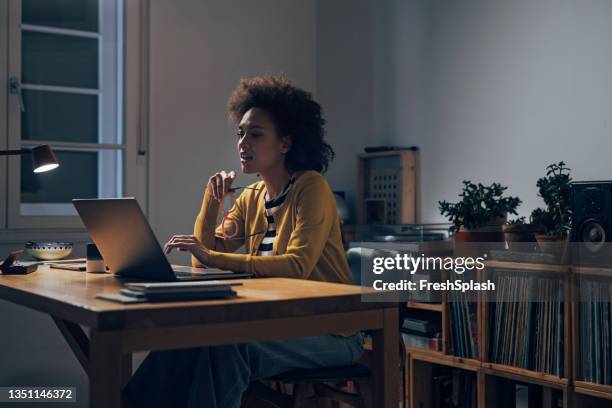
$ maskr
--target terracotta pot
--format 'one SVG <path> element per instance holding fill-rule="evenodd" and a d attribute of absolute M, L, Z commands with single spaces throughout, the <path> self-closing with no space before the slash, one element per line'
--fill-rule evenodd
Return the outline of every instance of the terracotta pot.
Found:
<path fill-rule="evenodd" d="M 478 257 L 492 250 L 500 250 L 504 248 L 504 236 L 500 225 L 489 225 L 478 229 L 468 230 L 462 228 L 454 234 L 454 256 L 467 256 Z"/>
<path fill-rule="evenodd" d="M 487 225 L 474 229 L 467 229 L 461 226 L 460 230 L 455 233 L 454 238 L 455 242 L 504 242 L 504 237 L 502 229 L 502 225 L 506 222 L 508 216 L 504 215 L 504 216 L 493 218 Z"/>
<path fill-rule="evenodd" d="M 536 225 L 528 224 L 506 224 L 501 227 L 504 234 L 504 237 L 509 249 L 513 251 L 531 250 L 532 246 L 526 243 L 536 243 L 535 234 L 538 229 Z"/>
<path fill-rule="evenodd" d="M 564 234 L 555 236 L 551 236 L 544 234 L 534 234 L 541 252 L 546 253 L 552 254 L 559 260 L 561 260 L 567 246 L 568 236 L 565 232 Z"/>
<path fill-rule="evenodd" d="M 492 219 L 487 225 L 474 229 L 467 229 L 462 227 L 455 233 L 453 238 L 454 242 L 454 247 L 453 252 L 455 256 L 470 256 L 477 257 L 482 256 L 492 250 L 497 250 L 504 249 L 504 235 L 501 226 L 507 221 L 507 215 Z"/>
<path fill-rule="evenodd" d="M 454 241 L 457 242 L 504 242 L 504 233 L 500 230 L 490 230 L 484 229 L 467 230 L 461 229 L 454 234 Z"/>

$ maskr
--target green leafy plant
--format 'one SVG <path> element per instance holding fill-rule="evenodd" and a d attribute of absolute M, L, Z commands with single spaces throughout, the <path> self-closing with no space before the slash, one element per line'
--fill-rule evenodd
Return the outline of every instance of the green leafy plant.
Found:
<path fill-rule="evenodd" d="M 439 201 L 439 209 L 442 215 L 448 218 L 453 224 L 453 229 L 456 231 L 463 227 L 466 229 L 475 229 L 487 225 L 496 218 L 504 217 L 508 214 L 517 214 L 516 209 L 522 201 L 517 197 L 504 197 L 504 192 L 508 188 L 498 183 L 494 183 L 489 186 L 485 186 L 481 183 L 475 184 L 468 180 L 463 180 L 463 189 L 459 196 L 462 199 L 456 203 L 451 203 L 444 201 Z"/>
<path fill-rule="evenodd" d="M 507 222 L 507 225 L 524 225 L 526 222 L 526 217 L 522 216 L 523 217 L 518 217 Z"/>
<path fill-rule="evenodd" d="M 539 195 L 547 206 L 544 208 L 538 208 L 533 211 L 530 218 L 532 223 L 537 225 L 540 233 L 548 235 L 550 237 L 562 237 L 571 227 L 571 204 L 570 200 L 571 184 L 570 168 L 565 167 L 565 163 L 562 161 L 555 163 L 548 166 L 546 176 L 538 179 L 537 184 Z"/>

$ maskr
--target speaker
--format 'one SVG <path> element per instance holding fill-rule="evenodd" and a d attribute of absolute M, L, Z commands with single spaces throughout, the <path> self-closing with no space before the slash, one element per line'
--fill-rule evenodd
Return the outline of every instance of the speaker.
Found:
<path fill-rule="evenodd" d="M 571 195 L 572 199 L 572 219 L 571 244 L 573 248 L 572 262 L 576 265 L 587 266 L 608 267 L 612 268 L 612 181 L 586 181 L 572 183 Z"/>

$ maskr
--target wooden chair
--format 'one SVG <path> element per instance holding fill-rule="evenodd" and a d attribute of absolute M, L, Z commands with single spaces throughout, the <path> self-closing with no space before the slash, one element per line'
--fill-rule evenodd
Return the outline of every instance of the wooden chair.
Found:
<path fill-rule="evenodd" d="M 358 363 L 349 366 L 315 369 L 301 369 L 293 370 L 271 378 L 268 380 L 293 385 L 293 391 L 291 395 L 279 392 L 263 382 L 254 382 L 247 392 L 246 398 L 249 402 L 242 406 L 251 407 L 305 408 L 310 407 L 322 407 L 325 400 L 341 401 L 357 408 L 372 407 L 372 402 L 369 383 L 371 376 L 370 368 L 364 364 Z M 355 386 L 355 392 L 349 392 L 338 386 L 348 381 L 352 381 Z"/>
<path fill-rule="evenodd" d="M 321 407 L 324 400 L 343 402 L 357 408 L 373 407 L 371 384 L 372 373 L 369 364 L 370 356 L 366 348 L 362 362 L 346 366 L 311 369 L 298 369 L 289 371 L 266 380 L 294 386 L 291 395 L 279 391 L 260 381 L 252 383 L 245 395 L 245 401 L 242 407 L 263 407 L 296 408 Z M 404 375 L 406 357 L 405 346 L 400 335 L 400 364 L 398 368 Z M 400 306 L 399 320 L 400 328 L 404 318 L 406 309 L 403 302 Z M 349 383 L 353 384 L 354 391 L 347 391 L 343 386 Z"/>
<path fill-rule="evenodd" d="M 253 382 L 245 394 L 243 400 L 243 407 L 251 408 L 260 407 L 296 408 L 321 407 L 321 399 L 343 402 L 357 408 L 373 407 L 371 388 L 370 382 L 372 374 L 370 368 L 370 356 L 366 347 L 361 362 L 347 366 L 337 367 L 328 367 L 316 369 L 298 369 L 289 371 L 268 379 L 270 381 L 293 385 L 292 396 L 281 392 L 260 381 Z M 404 375 L 406 355 L 405 345 L 400 334 L 400 364 L 399 369 Z M 405 303 L 399 303 L 399 327 L 401 328 L 407 309 Z M 353 272 L 353 284 L 361 284 L 360 268 L 351 268 Z M 353 384 L 354 392 L 346 391 L 340 384 L 345 385 L 349 382 Z M 356 252 L 350 251 L 349 256 L 349 262 L 360 262 L 360 259 L 351 258 Z"/>

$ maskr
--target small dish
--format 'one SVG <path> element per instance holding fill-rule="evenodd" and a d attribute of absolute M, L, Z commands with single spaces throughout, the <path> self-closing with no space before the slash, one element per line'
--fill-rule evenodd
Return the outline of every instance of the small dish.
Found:
<path fill-rule="evenodd" d="M 31 256 L 39 260 L 58 260 L 67 257 L 73 251 L 73 243 L 65 242 L 34 242 L 30 241 L 25 244 L 25 247 Z"/>

